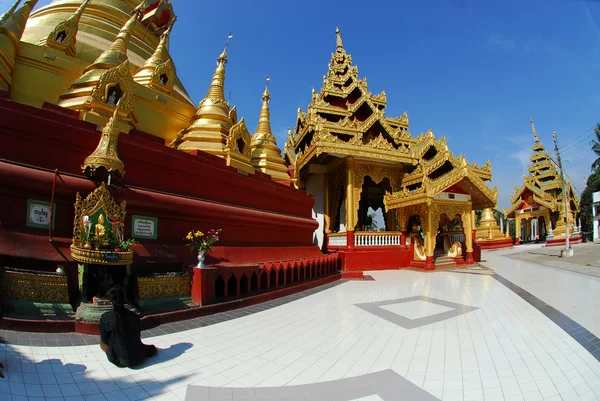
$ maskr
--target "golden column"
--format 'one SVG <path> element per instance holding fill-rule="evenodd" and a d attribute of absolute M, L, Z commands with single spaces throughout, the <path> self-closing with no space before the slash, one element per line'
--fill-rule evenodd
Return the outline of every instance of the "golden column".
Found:
<path fill-rule="evenodd" d="M 515 217 L 515 245 L 520 245 L 521 227 L 521 220 L 519 217 Z"/>
<path fill-rule="evenodd" d="M 397 221 L 401 235 L 400 245 L 403 247 L 407 246 L 406 245 L 407 227 L 406 228 L 405 213 L 404 208 L 398 208 L 400 209 L 395 209 L 397 213 Z"/>
<path fill-rule="evenodd" d="M 356 223 L 354 220 L 354 201 L 353 196 L 354 190 L 353 186 L 354 178 L 354 173 L 352 163 L 353 158 L 348 158 L 346 165 L 346 221 L 347 243 L 347 251 L 354 251 L 354 227 Z"/>
<path fill-rule="evenodd" d="M 425 225 L 425 246 L 426 262 L 425 270 L 433 270 L 435 266 L 433 258 L 436 243 L 436 239 L 437 229 L 434 230 L 434 213 L 437 213 L 437 211 L 433 211 L 430 206 L 423 217 Z"/>
<path fill-rule="evenodd" d="M 469 202 L 466 207 L 463 216 L 464 231 L 465 239 L 466 253 L 466 257 L 465 262 L 468 264 L 474 264 L 473 253 L 473 228 L 475 225 L 475 213 L 472 209 L 472 204 Z"/>

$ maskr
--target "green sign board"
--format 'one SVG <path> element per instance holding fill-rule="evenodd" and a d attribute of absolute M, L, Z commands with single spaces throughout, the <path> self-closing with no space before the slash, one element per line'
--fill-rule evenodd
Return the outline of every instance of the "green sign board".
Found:
<path fill-rule="evenodd" d="M 158 219 L 154 217 L 143 216 L 137 215 L 132 215 L 132 227 L 131 231 L 132 235 L 132 238 L 143 239 L 157 239 L 158 229 Z"/>
<path fill-rule="evenodd" d="M 48 202 L 28 199 L 27 208 L 26 224 L 28 227 L 49 229 L 50 223 L 50 219 L 52 219 L 52 229 L 56 228 L 55 227 L 56 211 L 56 204 L 53 205 L 52 209 L 52 213 L 50 213 L 50 203 Z"/>

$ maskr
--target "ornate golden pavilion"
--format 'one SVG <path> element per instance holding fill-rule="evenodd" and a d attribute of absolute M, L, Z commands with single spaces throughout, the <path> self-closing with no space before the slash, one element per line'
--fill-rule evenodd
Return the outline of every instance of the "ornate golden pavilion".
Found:
<path fill-rule="evenodd" d="M 533 154 L 530 158 L 531 163 L 528 167 L 529 174 L 525 176 L 523 185 L 519 188 L 515 187 L 514 194 L 510 197 L 512 205 L 505 213 L 508 218 L 514 218 L 516 222 L 516 235 L 517 243 L 524 241 L 546 240 L 548 244 L 562 240 L 563 244 L 567 235 L 566 230 L 565 208 L 563 201 L 563 192 L 565 188 L 555 164 L 539 139 L 532 119 L 530 119 L 534 139 Z M 579 213 L 579 201 L 569 180 L 566 187 L 569 210 L 570 237 L 580 237 L 574 224 L 574 217 Z"/>
<path fill-rule="evenodd" d="M 457 246 L 463 244 L 468 262 L 472 261 L 472 231 L 474 227 L 473 210 L 494 207 L 498 191 L 490 189 L 485 182 L 491 179 L 492 173 L 489 161 L 482 167 L 450 152 L 444 137 L 437 140 L 431 130 L 414 138 L 409 132 L 409 121 L 406 113 L 398 117 L 385 116 L 386 92 L 374 95 L 368 90 L 366 78 L 360 79 L 357 68 L 344 48 L 339 29 L 336 29 L 336 50 L 333 54 L 320 92 L 313 90 L 311 102 L 306 111 L 299 110 L 294 131 L 289 132 L 284 152 L 286 162 L 293 167 L 295 184 L 312 194 L 316 202 L 315 211 L 320 224 L 320 231 L 316 233 L 315 240 L 327 247 L 346 251 L 394 246 L 405 247 L 407 235 L 415 241 L 413 261 L 424 262 L 432 269 L 436 241 L 441 253 L 458 257 Z M 382 209 L 385 223 L 385 232 L 368 232 L 371 219 L 369 210 Z"/>
<path fill-rule="evenodd" d="M 73 111 L 83 120 L 104 127 L 114 115 L 113 125 L 118 123 L 118 130 L 127 134 L 150 135 L 182 151 L 191 152 L 201 150 L 226 159 L 228 165 L 250 174 L 258 170 L 271 176 L 273 180 L 288 184 L 290 180 L 285 163 L 271 131 L 269 109 L 270 94 L 267 88 L 263 94 L 259 123 L 254 137 L 250 135 L 243 118 L 238 120 L 236 108 L 229 105 L 224 98 L 225 66 L 228 60 L 227 45 L 220 55 L 207 95 L 196 108 L 177 75 L 175 64 L 168 51 L 170 35 L 176 19 L 172 4 L 164 0 L 55 0 L 49 5 L 32 12 L 38 0 L 27 0 L 19 7 L 22 0 L 18 0 L 0 19 L 0 90 L 8 90 L 11 100 L 42 108 L 54 104 Z M 94 157 L 105 157 L 97 148 Z"/>

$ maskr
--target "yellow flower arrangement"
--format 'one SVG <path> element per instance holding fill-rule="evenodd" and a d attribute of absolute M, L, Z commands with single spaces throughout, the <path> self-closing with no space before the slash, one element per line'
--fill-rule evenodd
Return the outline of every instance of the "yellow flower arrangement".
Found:
<path fill-rule="evenodd" d="M 212 246 L 215 242 L 219 241 L 219 235 L 222 230 L 220 229 L 216 230 L 212 229 L 205 234 L 198 230 L 193 230 L 188 233 L 185 238 L 188 242 L 187 246 L 189 246 L 192 252 L 197 250 L 206 253 L 210 253 L 212 250 Z"/>

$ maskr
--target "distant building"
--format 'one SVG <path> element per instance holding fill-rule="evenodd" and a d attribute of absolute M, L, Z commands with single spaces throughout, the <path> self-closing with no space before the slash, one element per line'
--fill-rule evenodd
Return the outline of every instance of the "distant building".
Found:
<path fill-rule="evenodd" d="M 592 210 L 593 216 L 593 241 L 600 241 L 599 235 L 600 227 L 600 191 L 593 193 L 593 206 Z"/>

